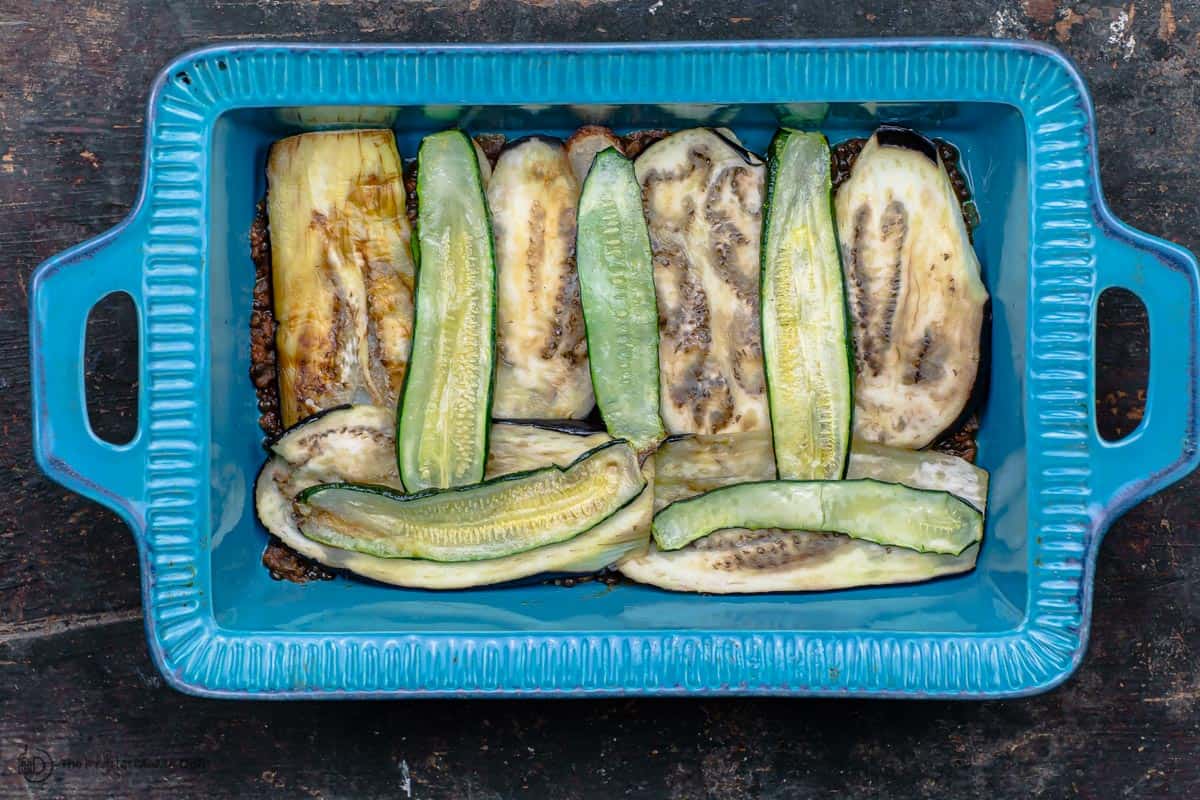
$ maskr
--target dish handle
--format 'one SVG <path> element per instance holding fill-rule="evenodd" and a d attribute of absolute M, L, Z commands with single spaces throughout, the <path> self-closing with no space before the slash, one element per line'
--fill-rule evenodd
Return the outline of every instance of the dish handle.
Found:
<path fill-rule="evenodd" d="M 136 532 L 144 529 L 145 449 L 144 422 L 146 415 L 143 394 L 139 394 L 138 428 L 130 442 L 115 445 L 98 437 L 89 424 L 84 377 L 84 360 L 87 320 L 92 307 L 113 292 L 127 292 L 137 309 L 140 342 L 145 343 L 141 237 L 128 220 L 111 231 L 51 258 L 36 269 L 30 290 L 30 331 L 34 453 L 40 467 L 59 484 L 116 510 Z M 145 387 L 144 363 L 139 365 L 139 386 Z"/>
<path fill-rule="evenodd" d="M 1107 288 L 1123 288 L 1137 295 L 1145 305 L 1149 328 L 1149 372 L 1143 418 L 1135 430 L 1121 440 L 1109 441 L 1100 436 L 1092 414 L 1091 436 L 1093 440 L 1093 507 L 1098 507 L 1100 530 L 1125 510 L 1188 474 L 1198 465 L 1197 428 L 1200 409 L 1200 309 L 1200 277 L 1195 256 L 1182 247 L 1135 230 L 1112 219 L 1097 242 L 1097 296 Z"/>

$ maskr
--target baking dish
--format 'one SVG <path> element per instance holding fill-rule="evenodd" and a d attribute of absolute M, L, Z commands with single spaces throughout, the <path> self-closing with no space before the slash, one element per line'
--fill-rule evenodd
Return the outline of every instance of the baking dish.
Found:
<path fill-rule="evenodd" d="M 1087 641 L 1096 553 L 1105 528 L 1123 510 L 1188 473 L 1197 464 L 1197 263 L 1189 252 L 1115 221 L 1100 195 L 1092 105 L 1077 71 L 1059 52 L 1039 44 L 984 40 L 849 41 L 591 46 L 240 46 L 208 48 L 182 56 L 160 74 L 149 102 L 143 188 L 133 212 L 118 228 L 41 264 L 30 287 L 35 456 L 53 479 L 118 511 L 133 530 L 139 551 L 146 630 L 154 660 L 172 686 L 204 696 L 274 698 L 500 695 L 737 694 L 989 697 L 1031 694 L 1059 684 L 1079 663 Z M 253 276 L 248 237 L 270 142 L 315 121 L 391 121 L 406 157 L 424 133 L 456 124 L 472 130 L 563 135 L 585 120 L 628 129 L 725 124 L 760 153 L 777 124 L 818 127 L 834 140 L 867 133 L 881 120 L 907 124 L 959 146 L 982 218 L 975 240 L 992 300 L 990 390 L 979 436 L 979 460 L 993 475 L 986 536 L 976 571 L 931 583 L 826 593 L 722 597 L 673 594 L 635 585 L 537 583 L 445 593 L 401 590 L 347 578 L 301 585 L 273 581 L 259 562 L 267 534 L 255 522 L 251 486 L 263 456 L 247 353 Z M 1147 305 L 1152 350 L 1145 418 L 1129 437 L 1108 443 L 1097 432 L 1093 413 L 1095 311 L 1098 294 L 1109 285 L 1132 289 Z M 85 319 L 94 303 L 113 291 L 127 292 L 138 307 L 140 343 L 139 430 L 131 442 L 116 447 L 97 438 L 88 427 L 82 373 Z"/>

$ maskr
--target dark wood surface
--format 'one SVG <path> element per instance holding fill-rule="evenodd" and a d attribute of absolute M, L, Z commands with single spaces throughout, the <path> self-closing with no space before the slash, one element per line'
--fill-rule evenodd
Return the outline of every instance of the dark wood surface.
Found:
<path fill-rule="evenodd" d="M 1200 797 L 1200 478 L 1194 476 L 1129 512 L 1107 535 L 1099 560 L 1090 651 L 1076 676 L 1055 692 L 1027 700 L 987 703 L 744 700 L 676 701 L 316 703 L 232 703 L 188 698 L 165 687 L 148 657 L 141 624 L 134 544 L 117 516 L 54 485 L 37 472 L 30 453 L 26 286 L 39 261 L 112 226 L 130 209 L 140 176 L 145 98 L 154 74 L 170 57 L 189 47 L 229 40 L 422 41 L 567 41 L 952 34 L 1035 38 L 1057 43 L 1080 63 L 1097 101 L 1103 183 L 1115 212 L 1135 226 L 1200 250 L 1200 3 L 1190 0 L 1102 4 L 1054 2 L 743 2 L 472 0 L 445 2 L 173 2 L 5 0 L 0 9 L 0 462 L 0 796 L 255 796 L 475 798 L 533 797 L 1089 797 Z M 1100 414 L 1111 431 L 1129 431 L 1140 416 L 1139 391 L 1146 364 L 1146 336 L 1138 302 L 1122 295 L 1106 302 L 1100 348 Z M 87 366 L 105 431 L 131 431 L 133 403 L 120 384 L 135 372 L 130 310 L 119 306 L 98 315 Z M 54 772 L 38 784 L 21 776 L 39 756 L 54 760 Z"/>

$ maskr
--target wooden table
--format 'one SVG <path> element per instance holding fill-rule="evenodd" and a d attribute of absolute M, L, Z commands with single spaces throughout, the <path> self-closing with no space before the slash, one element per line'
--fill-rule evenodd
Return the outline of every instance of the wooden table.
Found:
<path fill-rule="evenodd" d="M 154 74 L 174 53 L 207 43 L 236 40 L 417 41 L 626 40 L 941 34 L 1028 37 L 1057 43 L 1080 63 L 1097 101 L 1103 183 L 1116 214 L 1140 228 L 1200 250 L 1200 1 L 1158 0 L 1109 6 L 1040 2 L 739 2 L 484 0 L 437 2 L 176 2 L 97 0 L 56 5 L 35 0 L 7 0 L 0 12 L 0 614 L 0 796 L 256 796 L 476 798 L 508 797 L 775 797 L 1161 797 L 1200 796 L 1200 511 L 1200 478 L 1195 476 L 1128 513 L 1109 533 L 1099 558 L 1091 647 L 1077 675 L 1054 693 L 1026 700 L 988 703 L 740 700 L 677 701 L 314 703 L 216 702 L 185 697 L 164 686 L 148 655 L 141 625 L 135 545 L 117 516 L 60 488 L 39 474 L 30 454 L 26 286 L 39 261 L 112 226 L 131 208 L 141 172 L 145 99 Z M 1105 303 L 1099 358 L 1104 366 L 1100 412 L 1110 429 L 1128 431 L 1137 423 L 1146 362 L 1146 335 L 1139 303 L 1124 295 Z M 130 431 L 134 406 L 124 383 L 137 371 L 130 309 L 116 306 L 96 315 L 87 367 L 101 431 Z"/>

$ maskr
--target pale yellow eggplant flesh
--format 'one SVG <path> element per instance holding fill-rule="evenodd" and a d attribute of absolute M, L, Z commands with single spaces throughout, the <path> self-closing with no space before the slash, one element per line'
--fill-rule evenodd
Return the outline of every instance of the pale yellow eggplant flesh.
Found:
<path fill-rule="evenodd" d="M 537 137 L 511 143 L 501 152 L 486 188 L 492 223 L 497 273 L 496 374 L 492 412 L 496 418 L 551 419 L 582 419 L 594 406 L 575 254 L 576 223 L 579 187 L 561 141 Z"/>
<path fill-rule="evenodd" d="M 835 206 L 856 362 L 854 437 L 913 450 L 925 447 L 960 418 L 971 397 L 980 362 L 982 325 L 988 297 L 957 194 L 934 144 L 913 131 L 884 125 L 870 138 L 856 158 L 848 179 L 836 190 Z"/>
<path fill-rule="evenodd" d="M 770 423 L 763 369 L 759 300 L 761 219 L 765 171 L 763 162 L 727 136 L 704 127 L 677 132 L 649 146 L 635 161 L 651 243 L 659 320 L 659 343 L 661 415 L 668 432 L 709 434 L 767 429 Z"/>
<path fill-rule="evenodd" d="M 412 338 L 414 267 L 410 249 L 411 227 L 406 213 L 401 163 L 393 135 L 388 129 L 307 133 L 281 140 L 272 147 L 268 162 L 268 200 L 280 407 L 285 428 L 319 411 L 347 403 L 396 404 L 404 380 Z"/>

